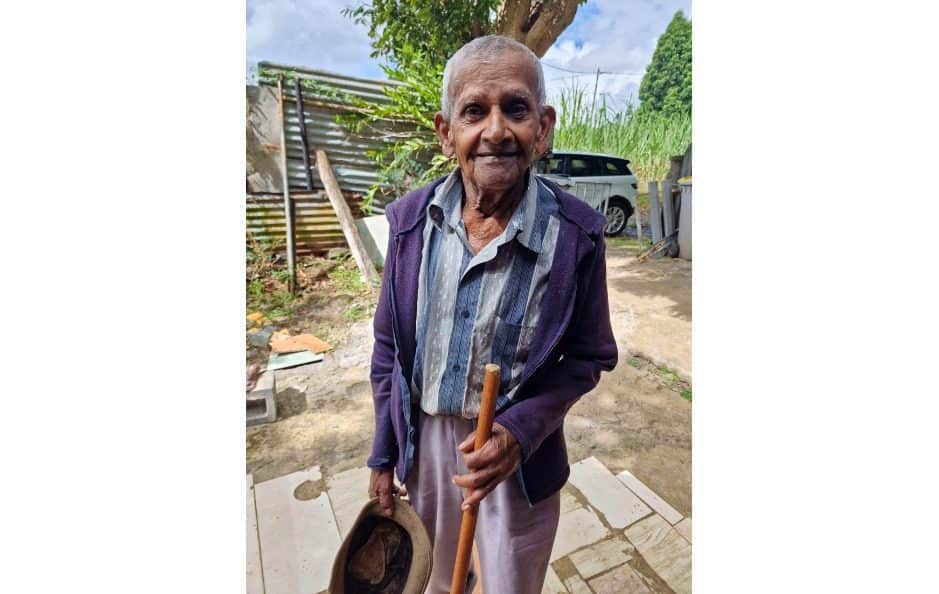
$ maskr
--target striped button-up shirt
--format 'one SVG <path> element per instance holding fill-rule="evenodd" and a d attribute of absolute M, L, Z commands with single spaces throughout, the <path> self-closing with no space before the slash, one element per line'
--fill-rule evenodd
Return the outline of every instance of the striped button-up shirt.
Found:
<path fill-rule="evenodd" d="M 417 348 L 412 386 L 413 398 L 419 398 L 422 411 L 432 415 L 457 415 L 469 418 L 478 417 L 485 363 L 495 363 L 501 367 L 501 383 L 497 400 L 497 410 L 504 408 L 513 398 L 529 353 L 555 251 L 559 222 L 557 197 L 529 170 L 526 192 L 503 232 L 475 255 L 472 251 L 462 219 L 463 188 L 460 171 L 456 170 L 438 187 L 429 205 L 423 235 L 423 255 L 418 286 Z"/>

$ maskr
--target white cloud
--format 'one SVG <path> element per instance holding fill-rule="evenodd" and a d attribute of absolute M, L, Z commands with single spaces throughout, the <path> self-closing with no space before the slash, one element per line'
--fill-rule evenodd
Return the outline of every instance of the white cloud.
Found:
<path fill-rule="evenodd" d="M 596 69 L 617 74 L 600 76 L 598 92 L 621 109 L 630 97 L 637 101 L 639 83 L 652 55 L 657 40 L 677 10 L 681 10 L 690 18 L 690 0 L 590 0 L 579 9 L 574 21 L 544 56 L 544 63 L 587 73 L 574 74 L 545 66 L 549 98 L 556 97 L 558 90 L 574 83 L 586 88 L 592 93 Z M 354 5 L 363 0 L 247 0 L 247 57 L 249 70 L 261 60 L 306 67 L 368 78 L 384 78 L 377 61 L 369 56 L 371 49 L 366 29 L 341 13 L 343 8 Z"/>
<path fill-rule="evenodd" d="M 371 49 L 366 27 L 355 23 L 341 12 L 344 7 L 356 5 L 357 0 L 247 0 L 247 58 L 249 69 L 262 60 L 296 66 L 301 66 L 368 78 L 385 78 L 376 60 L 369 57 Z"/>
<path fill-rule="evenodd" d="M 621 109 L 630 99 L 638 103 L 638 89 L 646 67 L 651 60 L 657 40 L 677 11 L 682 10 L 686 17 L 691 17 L 690 0 L 591 0 L 579 9 L 574 21 L 563 33 L 543 58 L 549 98 L 555 98 L 562 89 L 577 85 L 592 93 L 597 69 L 613 74 L 600 74 L 597 93 L 607 95 L 608 100 Z M 548 64 L 585 73 L 576 74 L 549 67 Z"/>

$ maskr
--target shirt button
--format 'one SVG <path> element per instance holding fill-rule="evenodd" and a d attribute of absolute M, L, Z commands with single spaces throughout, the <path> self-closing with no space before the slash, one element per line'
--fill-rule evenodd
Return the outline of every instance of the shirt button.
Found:
<path fill-rule="evenodd" d="M 462 315 L 463 318 L 465 319 L 470 317 L 470 315 L 469 311 L 465 310 L 463 310 Z"/>
<path fill-rule="evenodd" d="M 452 370 L 455 372 L 459 371 L 460 370 L 460 366 L 459 364 L 455 364 L 452 366 Z"/>

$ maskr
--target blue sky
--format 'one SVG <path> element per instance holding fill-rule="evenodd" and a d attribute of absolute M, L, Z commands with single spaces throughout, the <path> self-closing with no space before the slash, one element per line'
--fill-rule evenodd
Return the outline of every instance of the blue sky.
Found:
<path fill-rule="evenodd" d="M 574 21 L 562 34 L 542 59 L 550 98 L 562 87 L 578 84 L 593 90 L 596 69 L 616 74 L 600 75 L 598 92 L 606 95 L 614 105 L 622 108 L 630 97 L 636 98 L 643 73 L 651 58 L 657 40 L 676 11 L 681 10 L 691 18 L 691 0 L 590 0 L 578 10 Z M 384 78 L 377 61 L 369 57 L 371 50 L 366 30 L 341 13 L 342 9 L 357 4 L 356 0 L 247 0 L 247 58 L 249 75 L 256 63 L 263 60 L 330 71 L 367 78 Z M 573 74 L 550 66 L 563 68 L 592 74 Z"/>

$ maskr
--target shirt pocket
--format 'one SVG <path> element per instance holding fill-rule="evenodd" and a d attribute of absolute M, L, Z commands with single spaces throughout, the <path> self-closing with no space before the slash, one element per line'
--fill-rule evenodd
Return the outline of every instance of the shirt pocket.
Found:
<path fill-rule="evenodd" d="M 515 381 L 521 374 L 530 354 L 536 326 L 508 321 L 497 315 L 495 340 L 493 346 L 493 360 L 502 367 L 504 374 L 506 369 L 511 369 L 511 378 L 501 377 L 502 388 L 511 388 L 510 383 Z"/>

